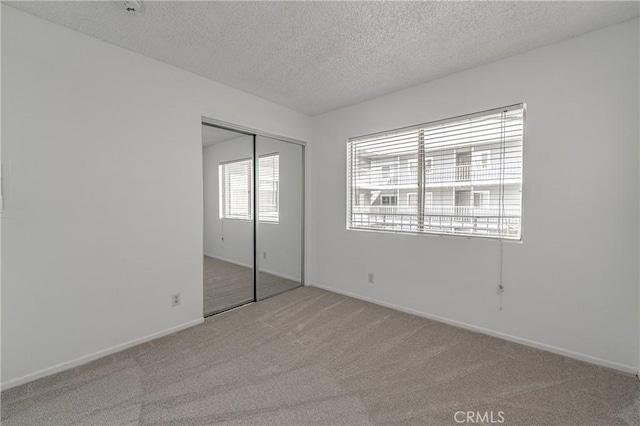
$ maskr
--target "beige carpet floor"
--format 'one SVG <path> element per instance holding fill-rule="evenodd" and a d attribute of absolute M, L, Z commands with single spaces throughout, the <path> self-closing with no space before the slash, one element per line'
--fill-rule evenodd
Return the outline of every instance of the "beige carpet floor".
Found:
<path fill-rule="evenodd" d="M 640 382 L 633 376 L 544 352 L 317 289 L 305 287 L 207 319 L 203 324 L 70 370 L 2 393 L 2 425 L 154 425 L 158 424 L 193 425 L 227 424 L 234 425 L 355 425 L 390 424 L 441 425 L 456 424 L 454 416 L 457 411 L 494 412 L 494 420 L 502 410 L 505 425 L 639 425 Z"/>
<path fill-rule="evenodd" d="M 204 312 L 205 316 L 247 303 L 254 300 L 253 269 L 204 255 L 204 288 Z M 261 271 L 259 275 L 257 299 L 261 300 L 301 286 L 301 283 L 266 273 Z"/>
<path fill-rule="evenodd" d="M 238 265 L 207 256 L 204 256 L 203 290 L 204 316 L 228 309 L 254 300 L 253 269 Z"/>

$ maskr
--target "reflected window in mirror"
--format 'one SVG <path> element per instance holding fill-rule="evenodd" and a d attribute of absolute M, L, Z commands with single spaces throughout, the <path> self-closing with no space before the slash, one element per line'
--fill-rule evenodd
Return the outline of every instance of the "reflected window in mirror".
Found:
<path fill-rule="evenodd" d="M 251 159 L 243 159 L 219 164 L 219 173 L 220 219 L 229 219 L 252 220 L 253 203 L 252 188 L 252 177 L 253 164 Z M 258 186 L 259 220 L 264 222 L 279 223 L 279 153 L 272 153 L 259 157 L 258 168 Z"/>

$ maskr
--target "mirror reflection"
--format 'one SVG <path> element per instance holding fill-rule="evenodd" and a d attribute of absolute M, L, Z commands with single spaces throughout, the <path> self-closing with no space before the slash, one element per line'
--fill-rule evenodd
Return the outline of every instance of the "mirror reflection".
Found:
<path fill-rule="evenodd" d="M 202 131 L 203 138 L 204 268 L 203 294 L 205 316 L 221 312 L 251 302 L 264 299 L 303 285 L 303 260 L 304 146 L 261 136 L 248 135 L 203 124 Z"/>
<path fill-rule="evenodd" d="M 205 316 L 232 308 L 254 300 L 252 197 L 253 173 L 253 137 L 209 126 L 203 126 L 203 156 L 204 236 L 204 312 Z"/>
<path fill-rule="evenodd" d="M 259 273 L 257 287 L 257 299 L 261 300 L 292 289 L 302 285 L 302 270 L 303 184 L 303 161 L 302 146 L 257 135 L 256 142 L 256 152 L 259 162 L 257 183 L 259 216 L 257 246 L 257 262 Z"/>

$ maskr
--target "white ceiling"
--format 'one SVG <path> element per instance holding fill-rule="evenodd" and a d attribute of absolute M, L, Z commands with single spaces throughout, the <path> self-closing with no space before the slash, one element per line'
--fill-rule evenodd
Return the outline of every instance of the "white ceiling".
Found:
<path fill-rule="evenodd" d="M 202 125 L 202 143 L 204 147 L 206 147 L 240 137 L 245 136 L 244 134 L 230 131 L 215 127 L 204 125 Z M 248 140 L 251 141 L 253 140 L 247 135 Z"/>
<path fill-rule="evenodd" d="M 244 91 L 312 115 L 321 113 L 425 82 L 449 74 L 637 17 L 640 7 L 638 2 L 279 2 L 146 2 L 144 11 L 138 15 L 129 15 L 119 2 L 5 2 L 21 10 Z"/>

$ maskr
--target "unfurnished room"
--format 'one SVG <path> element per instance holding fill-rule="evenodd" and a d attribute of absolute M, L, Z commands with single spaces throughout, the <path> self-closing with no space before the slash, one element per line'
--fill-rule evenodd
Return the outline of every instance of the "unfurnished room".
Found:
<path fill-rule="evenodd" d="M 168 1 L 1 1 L 0 298 L 0 424 L 5 425 L 492 425 L 640 425 L 640 1 Z"/>

